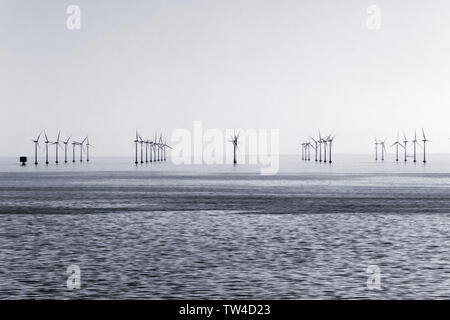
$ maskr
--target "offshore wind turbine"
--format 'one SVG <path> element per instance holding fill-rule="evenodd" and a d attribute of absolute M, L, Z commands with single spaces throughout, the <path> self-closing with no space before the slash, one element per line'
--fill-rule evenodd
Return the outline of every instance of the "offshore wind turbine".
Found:
<path fill-rule="evenodd" d="M 154 142 L 150 140 L 148 140 L 149 152 L 149 162 L 152 162 L 152 156 L 153 148 L 153 144 Z"/>
<path fill-rule="evenodd" d="M 46 149 L 45 147 L 46 155 L 46 162 L 47 166 L 49 164 L 48 157 L 48 144 L 51 143 L 48 138 L 45 131 L 44 130 L 45 141 L 45 145 Z"/>
<path fill-rule="evenodd" d="M 405 134 L 404 135 L 404 142 L 403 140 L 404 145 L 403 145 L 405 153 L 404 156 L 404 161 L 407 162 L 407 145 L 408 141 Z"/>
<path fill-rule="evenodd" d="M 329 145 L 329 163 L 332 163 L 332 144 L 335 137 L 335 135 L 334 135 L 330 138 L 331 135 L 330 135 L 327 140 Z"/>
<path fill-rule="evenodd" d="M 327 153 L 326 154 L 327 150 L 327 146 L 328 140 L 330 136 L 326 137 L 324 140 L 323 138 L 324 150 L 324 163 L 328 162 L 327 161 L 327 155 L 326 157 Z"/>
<path fill-rule="evenodd" d="M 398 163 L 399 159 L 399 146 L 402 146 L 403 147 L 399 141 L 399 137 L 397 134 L 397 141 L 391 145 L 391 147 L 396 146 L 396 160 Z"/>
<path fill-rule="evenodd" d="M 417 135 L 417 130 L 415 130 L 414 136 L 414 140 L 412 141 L 414 148 L 414 158 L 413 162 L 417 162 L 416 155 L 416 144 L 418 144 Z"/>
<path fill-rule="evenodd" d="M 305 160 L 310 161 L 310 144 L 311 143 L 307 142 L 305 144 Z"/>
<path fill-rule="evenodd" d="M 377 162 L 378 158 L 378 145 L 380 144 L 375 136 L 375 159 Z"/>
<path fill-rule="evenodd" d="M 86 138 L 87 141 L 86 146 L 86 153 L 87 157 L 86 160 L 87 162 L 91 161 L 89 159 L 89 147 L 91 147 L 96 148 L 91 144 L 90 144 L 88 136 Z"/>
<path fill-rule="evenodd" d="M 239 131 L 237 135 L 236 134 L 235 130 L 234 132 L 234 136 L 231 136 L 231 140 L 228 140 L 233 143 L 234 157 L 233 163 L 236 164 L 237 164 L 236 157 L 236 150 L 238 147 L 238 141 L 240 133 Z"/>
<path fill-rule="evenodd" d="M 141 158 L 140 163 L 142 164 L 144 163 L 143 158 L 143 147 L 144 141 L 140 135 L 139 135 L 140 151 L 140 160 Z"/>
<path fill-rule="evenodd" d="M 68 137 L 66 141 L 63 141 L 64 147 L 65 161 L 63 162 L 67 163 L 68 162 L 67 159 L 67 150 L 69 141 L 71 136 Z"/>
<path fill-rule="evenodd" d="M 386 137 L 385 140 L 380 142 L 381 146 L 382 155 L 382 159 L 380 160 L 384 161 L 384 155 L 386 151 L 385 144 L 385 143 L 387 139 Z"/>
<path fill-rule="evenodd" d="M 319 131 L 319 141 L 318 139 L 319 147 L 319 162 L 322 162 L 322 148 L 323 138 L 321 137 L 320 130 Z"/>
<path fill-rule="evenodd" d="M 162 137 L 162 133 L 160 133 L 160 136 L 158 142 L 158 161 L 163 161 L 163 148 Z"/>
<path fill-rule="evenodd" d="M 167 146 L 167 141 L 165 136 L 164 141 L 164 161 L 166 161 L 166 147 L 170 149 L 172 149 L 168 144 Z"/>
<path fill-rule="evenodd" d="M 423 163 L 426 163 L 426 144 L 427 142 L 431 142 L 429 139 L 428 141 L 425 135 L 424 129 L 422 127 L 423 141 L 422 139 L 423 145 L 424 154 Z"/>
<path fill-rule="evenodd" d="M 166 147 L 168 147 L 167 142 L 166 136 L 164 134 L 164 147 L 163 151 L 164 159 L 162 160 L 166 161 Z"/>
<path fill-rule="evenodd" d="M 305 143 L 301 143 L 302 153 L 302 160 L 305 160 Z"/>
<path fill-rule="evenodd" d="M 37 165 L 38 163 L 37 156 L 37 152 L 39 145 L 39 140 L 42 133 L 42 131 L 41 131 L 35 140 L 32 140 L 35 145 L 35 160 L 34 164 Z"/>
<path fill-rule="evenodd" d="M 312 139 L 314 141 L 315 145 L 313 148 L 315 151 L 315 162 L 318 162 L 318 149 L 317 151 L 318 145 L 318 141 L 317 141 L 313 138 L 310 135 L 310 139 Z"/>
<path fill-rule="evenodd" d="M 135 163 L 137 166 L 138 162 L 138 147 L 139 137 L 137 129 L 136 132 L 136 136 L 134 141 L 133 141 L 135 144 Z"/>
<path fill-rule="evenodd" d="M 56 141 L 51 143 L 53 145 L 55 145 L 56 157 L 56 162 L 54 163 L 58 164 L 59 163 L 58 158 L 58 147 L 62 147 L 60 145 L 60 130 L 58 133 L 57 139 Z"/>
<path fill-rule="evenodd" d="M 75 163 L 75 151 L 76 145 L 79 145 L 79 143 L 75 141 L 73 141 L 72 144 L 72 162 Z"/>
<path fill-rule="evenodd" d="M 83 146 L 87 138 L 86 136 L 82 141 L 83 142 L 79 143 L 80 147 L 80 162 L 84 161 L 83 160 L 83 156 L 82 158 L 83 152 Z"/>

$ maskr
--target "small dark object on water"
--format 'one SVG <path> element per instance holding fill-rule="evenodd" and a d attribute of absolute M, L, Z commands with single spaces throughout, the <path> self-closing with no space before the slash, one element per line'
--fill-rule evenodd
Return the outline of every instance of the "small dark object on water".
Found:
<path fill-rule="evenodd" d="M 20 161 L 22 164 L 22 166 L 25 166 L 27 161 L 27 157 L 23 156 L 20 157 Z"/>

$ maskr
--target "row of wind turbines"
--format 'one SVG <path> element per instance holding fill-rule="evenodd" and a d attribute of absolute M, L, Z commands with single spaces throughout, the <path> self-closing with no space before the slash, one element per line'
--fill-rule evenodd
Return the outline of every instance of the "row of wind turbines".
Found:
<path fill-rule="evenodd" d="M 404 152 L 404 162 L 408 162 L 408 142 L 411 142 L 413 145 L 413 162 L 417 162 L 417 145 L 423 149 L 423 163 L 427 163 L 426 156 L 426 143 L 431 141 L 427 139 L 424 131 L 422 128 L 422 137 L 423 147 L 417 138 L 417 131 L 415 131 L 413 140 L 409 141 L 404 133 L 404 140 L 400 142 L 399 134 L 397 134 L 397 140 L 390 146 L 396 148 L 396 162 L 400 161 L 399 160 L 399 148 L 403 148 Z M 383 140 L 378 140 L 375 136 L 375 160 L 378 161 L 378 147 L 380 144 L 381 152 L 381 161 L 385 161 L 385 155 L 387 152 L 385 144 L 387 140 L 387 137 Z"/>
<path fill-rule="evenodd" d="M 153 140 L 143 139 L 136 129 L 136 134 L 134 142 L 135 144 L 135 164 L 138 165 L 138 145 L 140 145 L 140 163 L 143 164 L 144 162 L 144 149 L 145 151 L 145 163 L 152 162 L 166 161 L 166 148 L 172 149 L 167 143 L 166 137 L 164 135 L 164 140 L 161 132 L 158 140 L 156 132 Z"/>
<path fill-rule="evenodd" d="M 333 141 L 336 135 L 331 134 L 323 138 L 319 130 L 319 137 L 315 139 L 309 135 L 309 140 L 305 142 L 301 143 L 302 153 L 302 160 L 307 161 L 311 161 L 311 148 L 315 151 L 315 162 L 332 163 L 332 149 Z M 327 150 L 328 152 L 328 159 L 327 156 Z M 323 155 L 323 161 L 322 158 L 322 153 Z M 314 143 L 312 145 L 311 141 Z M 323 154 L 322 152 L 323 149 Z"/>
<path fill-rule="evenodd" d="M 60 130 L 55 141 L 50 141 L 45 131 L 44 132 L 41 131 L 36 139 L 31 139 L 35 147 L 34 157 L 35 159 L 34 164 L 38 166 L 38 150 L 40 146 L 39 142 L 43 132 L 44 134 L 45 152 L 45 164 L 48 165 L 49 163 L 49 146 L 55 146 L 55 163 L 58 164 L 59 162 L 59 149 L 64 150 L 64 163 L 68 163 L 68 148 L 70 141 L 71 135 L 65 140 L 61 140 L 61 134 Z M 75 163 L 76 153 L 76 147 L 79 146 L 80 148 L 80 156 L 79 161 L 83 163 L 83 152 L 86 152 L 86 161 L 89 162 L 89 148 L 94 146 L 90 143 L 87 135 L 83 140 L 79 141 L 72 140 L 72 162 Z M 61 146 L 64 145 L 64 148 Z"/>

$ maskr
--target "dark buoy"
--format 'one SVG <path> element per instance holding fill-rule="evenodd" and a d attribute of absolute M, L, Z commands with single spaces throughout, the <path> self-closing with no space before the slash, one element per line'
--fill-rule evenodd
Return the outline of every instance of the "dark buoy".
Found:
<path fill-rule="evenodd" d="M 22 166 L 25 166 L 27 161 L 27 157 L 25 156 L 21 156 L 20 159 L 21 164 L 22 162 Z"/>

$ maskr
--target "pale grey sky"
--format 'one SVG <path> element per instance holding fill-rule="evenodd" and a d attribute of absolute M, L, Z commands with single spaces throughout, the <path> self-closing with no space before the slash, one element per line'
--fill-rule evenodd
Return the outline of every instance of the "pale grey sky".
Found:
<path fill-rule="evenodd" d="M 192 128 L 194 120 L 202 120 L 205 128 L 278 128 L 282 139 L 280 146 L 282 153 L 298 153 L 300 140 L 317 131 L 336 133 L 335 153 L 371 153 L 373 136 L 388 136 L 392 142 L 399 130 L 412 135 L 415 128 L 425 127 L 432 141 L 429 152 L 450 152 L 449 104 L 450 97 L 450 1 L 402 1 L 326 0 L 313 1 L 289 0 L 170 0 L 122 1 L 0 0 L 0 156 L 33 155 L 31 139 L 45 128 L 53 139 L 61 128 L 63 136 L 72 134 L 77 138 L 89 134 L 100 155 L 132 155 L 134 130 L 138 127 L 144 136 L 152 136 L 155 130 L 171 133 L 176 128 Z M 71 3 L 81 7 L 81 30 L 70 31 L 66 27 L 66 9 Z M 377 4 L 382 12 L 381 30 L 373 31 L 366 28 L 367 6 Z"/>

